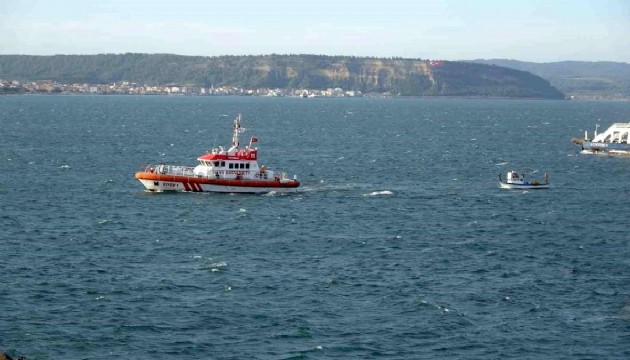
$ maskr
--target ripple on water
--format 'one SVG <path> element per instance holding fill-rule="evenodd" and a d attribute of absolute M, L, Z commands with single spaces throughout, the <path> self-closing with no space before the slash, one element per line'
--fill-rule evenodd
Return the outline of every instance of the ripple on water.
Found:
<path fill-rule="evenodd" d="M 559 358 L 625 358 L 628 313 L 627 248 L 627 191 L 624 177 L 628 159 L 576 156 L 577 150 L 567 139 L 592 125 L 593 118 L 623 118 L 630 110 L 626 103 L 412 99 L 319 99 L 312 101 L 242 97 L 85 97 L 9 96 L 0 99 L 9 120 L 3 126 L 0 184 L 0 229 L 0 278 L 5 279 L 0 306 L 0 339 L 11 354 L 28 358 L 100 358 L 118 356 L 142 359 L 179 355 L 188 358 L 424 358 L 539 358 L 549 353 Z M 260 136 L 260 162 L 297 175 L 303 185 L 296 194 L 182 194 L 145 192 L 132 174 L 142 164 L 159 161 L 192 165 L 209 146 L 208 139 L 228 137 L 235 107 L 242 112 L 250 133 Z M 511 168 L 550 173 L 554 188 L 544 192 L 507 192 L 497 189 L 496 174 Z M 598 173 L 597 186 L 583 181 Z M 513 146 L 530 143 L 533 138 L 539 146 Z"/>

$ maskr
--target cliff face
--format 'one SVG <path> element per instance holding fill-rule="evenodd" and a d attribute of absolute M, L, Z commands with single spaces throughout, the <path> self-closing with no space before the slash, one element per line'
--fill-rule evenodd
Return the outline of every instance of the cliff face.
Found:
<path fill-rule="evenodd" d="M 204 86 L 222 86 L 227 85 L 250 88 L 266 87 L 277 88 L 301 88 L 322 89 L 334 87 L 365 92 L 387 92 L 397 95 L 420 96 L 467 96 L 490 97 L 564 98 L 563 94 L 541 78 L 527 72 L 490 65 L 443 61 L 432 61 L 416 59 L 396 59 L 306 55 L 278 55 L 199 57 L 159 54 L 104 54 L 100 55 L 62 55 L 48 56 L 0 55 L 0 78 L 26 80 L 52 80 L 65 83 L 81 82 L 94 83 L 108 83 L 123 80 L 152 85 L 174 83 Z"/>

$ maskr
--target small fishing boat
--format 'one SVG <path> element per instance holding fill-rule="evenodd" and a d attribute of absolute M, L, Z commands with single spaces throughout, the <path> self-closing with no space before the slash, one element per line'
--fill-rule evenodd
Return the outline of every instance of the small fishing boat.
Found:
<path fill-rule="evenodd" d="M 505 189 L 545 189 L 549 188 L 548 174 L 544 174 L 544 179 L 542 182 L 537 180 L 527 181 L 524 174 L 520 174 L 513 170 L 508 172 L 507 173 L 505 183 L 499 173 L 499 184 L 500 188 Z"/>
<path fill-rule="evenodd" d="M 255 137 L 250 138 L 249 145 L 239 149 L 239 134 L 244 131 L 241 127 L 241 118 L 240 114 L 234 119 L 232 145 L 227 151 L 222 146 L 216 148 L 197 158 L 198 163 L 195 167 L 163 164 L 153 165 L 144 165 L 134 176 L 150 191 L 180 191 L 203 192 L 246 193 L 289 192 L 295 192 L 300 185 L 295 174 L 292 180 L 285 173 L 272 171 L 264 165 L 258 166 L 258 148 L 251 146 L 259 140 Z"/>
<path fill-rule="evenodd" d="M 599 125 L 596 125 L 593 139 L 588 139 L 588 133 L 586 130 L 583 138 L 573 138 L 572 141 L 581 146 L 582 149 L 581 154 L 592 154 L 609 155 L 626 156 L 630 155 L 630 123 L 614 123 L 604 132 L 600 134 L 596 133 Z"/>

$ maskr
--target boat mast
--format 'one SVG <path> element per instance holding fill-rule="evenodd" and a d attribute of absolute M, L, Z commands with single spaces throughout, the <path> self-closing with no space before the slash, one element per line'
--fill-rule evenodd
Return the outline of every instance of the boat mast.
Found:
<path fill-rule="evenodd" d="M 239 115 L 234 119 L 233 127 L 234 127 L 233 131 L 233 135 L 232 144 L 233 148 L 237 148 L 239 145 L 239 138 L 238 136 L 241 130 L 240 123 L 241 118 L 241 114 L 237 114 Z"/>

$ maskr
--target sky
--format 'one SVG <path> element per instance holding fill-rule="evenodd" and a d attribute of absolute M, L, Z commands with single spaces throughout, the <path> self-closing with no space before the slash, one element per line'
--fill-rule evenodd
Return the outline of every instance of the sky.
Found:
<path fill-rule="evenodd" d="M 551 62 L 569 60 L 630 62 L 630 0 L 364 0 L 63 0 L 0 0 L 0 54 L 52 55 L 57 54 L 158 53 L 204 56 L 280 54 L 307 54 L 411 58 L 443 60 L 510 59 L 537 62 Z"/>

